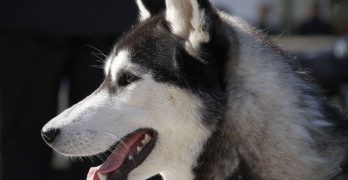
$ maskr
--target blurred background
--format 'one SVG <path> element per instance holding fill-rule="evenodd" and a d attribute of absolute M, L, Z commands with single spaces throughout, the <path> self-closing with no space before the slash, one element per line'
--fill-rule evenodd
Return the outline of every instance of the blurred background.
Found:
<path fill-rule="evenodd" d="M 103 61 L 117 39 L 136 22 L 137 10 L 134 2 L 130 0 L 125 1 L 107 0 L 100 1 L 92 0 L 61 0 L 57 1 L 33 0 L 1 0 L 0 5 L 0 70 L 1 74 L 0 105 L 0 180 L 32 179 L 45 180 L 72 180 L 85 179 L 89 166 L 99 164 L 98 160 L 70 160 L 53 153 L 49 147 L 42 141 L 40 134 L 41 127 L 58 113 L 87 96 L 101 83 L 103 76 L 102 66 Z M 291 52 L 314 78 L 318 85 L 322 87 L 330 102 L 344 110 L 348 108 L 348 0 L 211 0 L 216 7 L 230 14 L 239 16 L 266 34 L 283 48 Z"/>
<path fill-rule="evenodd" d="M 283 48 L 287 50 L 297 58 L 307 72 L 315 78 L 315 82 L 323 88 L 323 92 L 327 95 L 329 101 L 343 110 L 347 110 L 348 100 L 348 88 L 347 84 L 348 76 L 348 1 L 344 0 L 213 0 L 215 6 L 224 11 L 240 17 L 257 28 Z"/>

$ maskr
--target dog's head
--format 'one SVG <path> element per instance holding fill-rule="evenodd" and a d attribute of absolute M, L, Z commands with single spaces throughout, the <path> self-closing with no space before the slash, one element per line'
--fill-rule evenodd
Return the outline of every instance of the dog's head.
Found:
<path fill-rule="evenodd" d="M 93 156 L 108 151 L 112 152 L 108 159 L 100 166 L 91 170 L 91 175 L 112 176 L 126 176 L 130 179 L 144 179 L 158 173 L 168 178 L 172 176 L 179 180 L 181 175 L 186 178 L 194 176 L 192 170 L 207 140 L 218 124 L 224 108 L 224 86 L 222 69 L 226 46 L 218 29 L 220 21 L 217 14 L 207 0 L 165 0 L 165 9 L 152 5 L 151 0 L 137 0 L 140 12 L 139 23 L 119 41 L 105 63 L 105 79 L 101 86 L 91 95 L 62 113 L 45 125 L 42 131 L 44 139 L 53 149 L 66 156 Z"/>

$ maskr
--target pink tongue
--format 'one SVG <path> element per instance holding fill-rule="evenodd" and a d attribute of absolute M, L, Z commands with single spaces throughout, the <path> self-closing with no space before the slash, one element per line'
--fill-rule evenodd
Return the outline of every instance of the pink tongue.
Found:
<path fill-rule="evenodd" d="M 114 150 L 110 156 L 102 165 L 95 167 L 90 168 L 90 169 L 87 176 L 87 180 L 102 180 L 106 179 L 108 173 L 115 171 L 119 168 L 120 168 L 125 159 L 127 158 L 130 152 L 131 147 L 137 142 L 143 134 L 144 133 L 134 133 L 134 135 L 133 135 L 122 144 Z"/>

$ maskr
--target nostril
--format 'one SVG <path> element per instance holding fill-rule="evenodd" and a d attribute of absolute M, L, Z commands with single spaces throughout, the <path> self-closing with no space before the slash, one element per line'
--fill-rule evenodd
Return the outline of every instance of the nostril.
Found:
<path fill-rule="evenodd" d="M 41 133 L 44 140 L 49 143 L 53 142 L 54 140 L 60 132 L 60 130 L 55 128 L 52 128 L 45 131 L 42 131 Z"/>

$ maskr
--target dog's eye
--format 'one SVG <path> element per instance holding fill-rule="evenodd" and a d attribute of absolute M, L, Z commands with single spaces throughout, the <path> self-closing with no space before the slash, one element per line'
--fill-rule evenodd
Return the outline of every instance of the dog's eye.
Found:
<path fill-rule="evenodd" d="M 128 72 L 126 72 L 122 74 L 118 80 L 118 84 L 121 86 L 126 86 L 139 79 L 140 79 L 140 78 Z"/>

